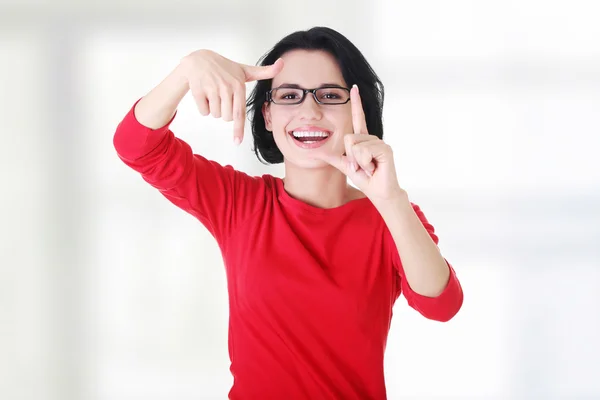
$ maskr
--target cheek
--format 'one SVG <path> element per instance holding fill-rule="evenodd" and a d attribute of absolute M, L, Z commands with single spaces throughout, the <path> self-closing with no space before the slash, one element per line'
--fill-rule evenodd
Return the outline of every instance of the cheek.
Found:
<path fill-rule="evenodd" d="M 282 110 L 279 110 L 271 109 L 270 116 L 271 123 L 273 130 L 275 130 L 283 128 L 289 121 L 291 117 L 290 113 L 282 112 Z"/>
<path fill-rule="evenodd" d="M 334 119 L 337 129 L 345 134 L 348 133 L 353 133 L 353 127 L 351 110 L 348 106 L 347 108 L 341 110 L 331 117 L 336 119 Z"/>
<path fill-rule="evenodd" d="M 278 138 L 284 138 L 286 134 L 288 126 L 290 126 L 290 120 L 285 118 L 281 118 L 283 117 L 281 116 L 277 117 L 272 118 L 272 132 L 276 140 L 278 140 Z"/>
<path fill-rule="evenodd" d="M 345 143 L 344 139 L 345 133 L 341 133 L 336 136 L 331 144 L 331 148 L 334 152 L 332 153 L 341 154 L 345 152 Z"/>

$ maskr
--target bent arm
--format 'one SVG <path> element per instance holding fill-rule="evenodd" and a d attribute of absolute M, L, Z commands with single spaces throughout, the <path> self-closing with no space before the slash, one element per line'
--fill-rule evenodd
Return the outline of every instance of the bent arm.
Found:
<path fill-rule="evenodd" d="M 136 102 L 118 125 L 113 138 L 114 147 L 120 160 L 136 172 L 148 183 L 159 190 L 161 194 L 178 207 L 189 213 L 201 221 L 218 241 L 226 237 L 245 215 L 253 211 L 252 207 L 256 204 L 243 200 L 256 197 L 256 193 L 260 188 L 260 181 L 228 166 L 223 166 L 198 154 L 194 154 L 189 144 L 174 135 L 169 126 L 175 117 L 178 105 L 189 90 L 185 77 L 178 66 L 163 81 L 147 94 Z"/>
<path fill-rule="evenodd" d="M 426 318 L 439 321 L 447 321 L 456 315 L 462 306 L 463 300 L 463 291 L 455 272 L 453 268 L 442 255 L 437 245 L 439 240 L 433 228 L 417 205 L 410 203 L 407 198 L 406 203 L 391 205 L 389 210 L 380 211 L 387 225 L 391 238 L 389 246 L 392 253 L 392 260 L 400 275 L 401 289 L 409 305 L 421 313 Z"/>

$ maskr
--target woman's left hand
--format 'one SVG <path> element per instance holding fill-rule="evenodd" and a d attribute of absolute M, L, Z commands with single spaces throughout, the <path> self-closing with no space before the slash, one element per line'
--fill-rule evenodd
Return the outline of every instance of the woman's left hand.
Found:
<path fill-rule="evenodd" d="M 344 139 L 345 147 L 345 155 L 319 154 L 318 158 L 328 163 L 338 169 L 350 178 L 353 183 L 375 204 L 392 200 L 405 196 L 405 192 L 400 186 L 397 178 L 392 151 L 391 147 L 382 140 L 368 133 L 366 121 L 358 88 L 354 85 L 350 92 L 353 127 L 354 133 L 345 135 Z"/>

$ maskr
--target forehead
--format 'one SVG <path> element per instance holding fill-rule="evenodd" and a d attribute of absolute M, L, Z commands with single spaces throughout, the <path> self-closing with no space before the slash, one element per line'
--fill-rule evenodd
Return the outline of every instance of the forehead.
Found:
<path fill-rule="evenodd" d="M 297 84 L 305 88 L 312 88 L 317 87 L 324 83 L 336 83 L 345 87 L 346 85 L 340 69 L 334 57 L 327 52 L 315 50 L 294 50 L 284 54 L 281 58 L 284 60 L 284 66 L 281 72 L 273 78 L 272 86 L 277 87 L 283 83 L 292 84 Z"/>

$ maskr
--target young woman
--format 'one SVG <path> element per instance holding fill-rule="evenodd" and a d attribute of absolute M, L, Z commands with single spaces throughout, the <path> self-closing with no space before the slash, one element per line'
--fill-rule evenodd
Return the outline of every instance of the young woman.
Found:
<path fill-rule="evenodd" d="M 134 104 L 115 131 L 114 145 L 121 160 L 178 207 L 195 217 L 209 230 L 219 244 L 226 269 L 229 300 L 229 351 L 234 382 L 229 399 L 385 399 L 384 353 L 395 301 L 402 292 L 410 305 L 429 320 L 448 321 L 460 310 L 464 295 L 453 269 L 440 253 L 434 229 L 417 205 L 411 203 L 396 175 L 392 150 L 382 139 L 383 85 L 359 50 L 346 37 L 329 28 L 319 27 L 290 34 L 274 46 L 256 66 L 239 64 L 206 49 L 188 54 L 161 83 Z M 246 107 L 250 107 L 251 125 L 256 155 L 267 163 L 285 163 L 285 177 L 251 176 L 198 155 L 169 129 L 180 101 L 190 90 L 200 113 L 233 122 L 235 143 L 242 142 Z M 246 102 L 245 82 L 259 81 Z M 358 189 L 348 184 L 349 178 Z"/>

